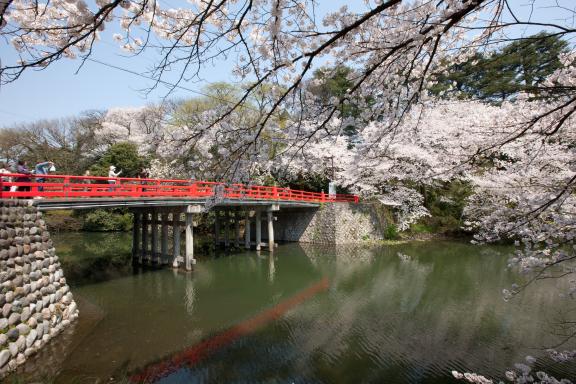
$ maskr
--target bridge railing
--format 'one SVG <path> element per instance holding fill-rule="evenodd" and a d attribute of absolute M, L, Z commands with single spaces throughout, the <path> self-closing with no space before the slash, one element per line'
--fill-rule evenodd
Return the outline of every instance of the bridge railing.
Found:
<path fill-rule="evenodd" d="M 358 196 L 349 194 L 341 194 L 331 195 L 321 192 L 312 192 L 272 186 L 264 186 L 175 179 L 114 178 L 93 176 L 48 175 L 3 174 L 0 178 L 0 198 L 70 198 L 123 197 L 127 198 L 152 197 L 174 197 L 203 199 L 214 195 L 218 185 L 223 192 L 223 198 L 235 199 L 274 200 L 316 202 L 359 202 Z"/>

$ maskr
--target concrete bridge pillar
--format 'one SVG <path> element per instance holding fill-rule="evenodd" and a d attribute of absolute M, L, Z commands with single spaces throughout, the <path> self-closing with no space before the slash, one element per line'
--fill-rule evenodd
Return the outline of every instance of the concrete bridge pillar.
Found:
<path fill-rule="evenodd" d="M 261 250 L 261 211 L 257 210 L 255 215 L 255 219 L 256 239 L 256 250 L 259 251 Z"/>
<path fill-rule="evenodd" d="M 274 227 L 273 223 L 275 219 L 274 216 L 274 212 L 279 211 L 279 208 L 280 209 L 278 204 L 274 204 L 270 206 L 269 206 L 267 210 L 268 238 L 268 248 L 270 252 L 273 252 L 275 247 Z"/>
<path fill-rule="evenodd" d="M 240 212 L 238 211 L 236 211 L 234 215 L 235 227 L 235 246 L 236 248 L 240 248 Z"/>
<path fill-rule="evenodd" d="M 274 239 L 274 234 L 273 219 L 274 221 L 273 213 L 270 209 L 267 213 L 268 231 L 268 247 L 270 252 L 273 252 L 275 244 Z"/>
<path fill-rule="evenodd" d="M 169 213 L 164 211 L 161 215 L 162 219 L 161 224 L 162 228 L 161 235 L 161 251 L 159 259 L 159 264 L 167 264 L 168 260 L 168 218 Z"/>
<path fill-rule="evenodd" d="M 137 264 L 141 255 L 140 246 L 140 238 L 142 222 L 141 217 L 142 219 L 142 213 L 139 211 L 133 211 L 133 229 L 132 233 L 133 237 L 132 248 L 132 258 L 133 264 Z"/>
<path fill-rule="evenodd" d="M 246 211 L 245 216 L 245 234 L 244 232 L 245 238 L 245 249 L 249 249 L 251 248 L 251 244 L 250 217 L 250 211 Z"/>
<path fill-rule="evenodd" d="M 219 238 L 220 232 L 220 211 L 216 209 L 214 212 L 215 216 L 215 223 L 214 236 L 215 246 L 218 247 L 220 246 L 219 242 L 220 242 Z"/>
<path fill-rule="evenodd" d="M 180 212 L 173 212 L 172 215 L 173 240 L 173 259 L 172 266 L 177 269 L 179 265 L 180 249 L 180 225 L 179 221 L 180 217 Z"/>
<path fill-rule="evenodd" d="M 224 242 L 225 248 L 228 248 L 229 246 L 229 236 L 230 238 L 229 227 L 230 218 L 229 211 L 227 210 L 225 211 L 224 220 Z"/>
<path fill-rule="evenodd" d="M 149 223 L 149 211 L 143 211 L 142 214 L 141 236 L 142 242 L 140 262 L 143 264 L 145 263 L 148 256 L 149 228 L 148 229 Z"/>
<path fill-rule="evenodd" d="M 186 227 L 185 225 L 186 240 L 185 247 L 186 245 L 185 254 L 185 268 L 187 271 L 191 271 L 191 265 L 195 263 L 194 255 L 193 236 L 193 218 L 192 213 L 186 212 Z"/>
<path fill-rule="evenodd" d="M 186 238 L 185 263 L 185 267 L 188 272 L 192 269 L 192 265 L 196 264 L 196 260 L 194 257 L 193 231 L 193 214 L 202 212 L 202 207 L 197 205 L 188 205 L 186 211 L 186 223 L 185 221 L 186 229 Z"/>
<path fill-rule="evenodd" d="M 152 263 L 158 263 L 158 243 L 159 239 L 158 222 L 158 213 L 154 208 L 152 211 L 151 229 L 152 231 L 152 245 L 151 254 L 150 258 Z"/>
<path fill-rule="evenodd" d="M 193 215 L 204 212 L 203 205 L 197 204 L 184 206 L 184 213 L 181 208 L 172 208 L 156 206 L 139 208 L 133 211 L 134 217 L 132 258 L 134 262 L 147 263 L 162 265 L 172 262 L 172 266 L 176 268 L 183 264 L 186 269 L 191 269 L 195 261 L 194 252 Z M 252 243 L 252 229 L 251 222 L 254 220 L 256 244 L 256 250 L 261 251 L 263 245 L 273 252 L 276 245 L 275 241 L 274 212 L 279 210 L 278 203 L 264 206 L 254 206 L 241 208 L 237 206 L 220 207 L 220 209 L 214 211 L 215 219 L 215 239 L 218 246 L 223 231 L 224 238 L 223 240 L 224 246 L 240 249 L 241 245 L 241 235 L 240 221 L 245 220 L 244 247 L 250 250 Z M 267 243 L 263 243 L 262 234 L 262 223 L 263 219 L 268 225 L 263 231 L 268 234 Z M 182 225 L 184 227 L 186 246 L 181 245 L 182 237 Z M 170 241 L 170 225 L 172 229 L 173 237 Z M 184 221 L 180 220 L 185 212 Z M 266 218 L 261 217 L 265 214 Z"/>

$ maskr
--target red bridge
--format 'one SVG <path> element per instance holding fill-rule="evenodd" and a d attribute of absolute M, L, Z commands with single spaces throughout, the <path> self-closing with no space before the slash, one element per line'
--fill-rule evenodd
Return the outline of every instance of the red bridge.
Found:
<path fill-rule="evenodd" d="M 359 203 L 359 196 L 347 194 L 329 194 L 269 186 L 248 185 L 188 180 L 93 177 L 65 175 L 42 175 L 4 174 L 0 177 L 0 199 L 31 199 L 32 204 L 39 210 L 108 208 L 121 207 L 130 208 L 133 215 L 133 258 L 136 263 L 171 264 L 177 268 L 183 261 L 188 271 L 195 262 L 193 240 L 194 215 L 209 213 L 214 221 L 214 240 L 216 245 L 240 248 L 241 226 L 243 227 L 244 247 L 248 250 L 254 245 L 258 252 L 265 245 L 270 252 L 275 249 L 274 227 L 282 224 L 275 223 L 279 209 L 295 212 L 293 222 L 285 224 L 302 232 L 311 221 L 310 211 L 319 209 L 321 203 Z M 180 255 L 181 243 L 180 238 L 181 232 L 185 232 L 185 248 L 184 257 Z M 172 249 L 169 250 L 169 227 L 172 227 Z M 262 241 L 262 224 L 263 220 L 267 242 Z"/>
<path fill-rule="evenodd" d="M 40 175 L 7 174 L 0 176 L 0 198 L 56 198 L 60 199 L 81 198 L 171 198 L 204 199 L 212 197 L 220 193 L 221 198 L 237 200 L 287 201 L 317 203 L 336 202 L 359 202 L 358 196 L 349 194 L 339 194 L 331 195 L 321 192 L 312 192 L 272 186 L 264 186 L 175 179 L 153 179 L 94 177 L 65 175 Z"/>

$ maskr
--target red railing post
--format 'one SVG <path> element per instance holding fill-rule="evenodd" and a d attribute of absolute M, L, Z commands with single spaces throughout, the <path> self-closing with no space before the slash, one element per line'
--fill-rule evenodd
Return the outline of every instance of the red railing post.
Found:
<path fill-rule="evenodd" d="M 38 180 L 36 176 L 35 175 L 31 175 L 30 178 L 31 181 L 29 182 L 32 184 L 37 184 L 34 186 L 30 186 L 30 193 L 32 194 L 32 198 L 35 194 L 35 196 L 38 196 L 39 191 L 40 192 L 38 184 Z"/>
<path fill-rule="evenodd" d="M 276 200 L 278 200 L 278 188 L 275 186 L 273 186 L 272 189 L 272 198 Z"/>
<path fill-rule="evenodd" d="M 321 196 L 321 202 L 325 202 L 326 200 L 324 191 L 322 189 Z"/>
<path fill-rule="evenodd" d="M 63 188 L 65 198 L 66 197 L 68 197 L 69 191 L 70 186 L 69 188 L 70 181 L 69 177 L 65 177 L 64 179 L 64 183 Z"/>

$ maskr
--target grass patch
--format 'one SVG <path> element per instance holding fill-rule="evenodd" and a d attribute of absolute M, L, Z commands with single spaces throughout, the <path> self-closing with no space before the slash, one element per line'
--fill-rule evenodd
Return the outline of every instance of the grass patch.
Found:
<path fill-rule="evenodd" d="M 435 230 L 432 226 L 425 223 L 416 223 L 411 225 L 410 230 L 413 233 L 433 233 L 436 231 Z"/>

